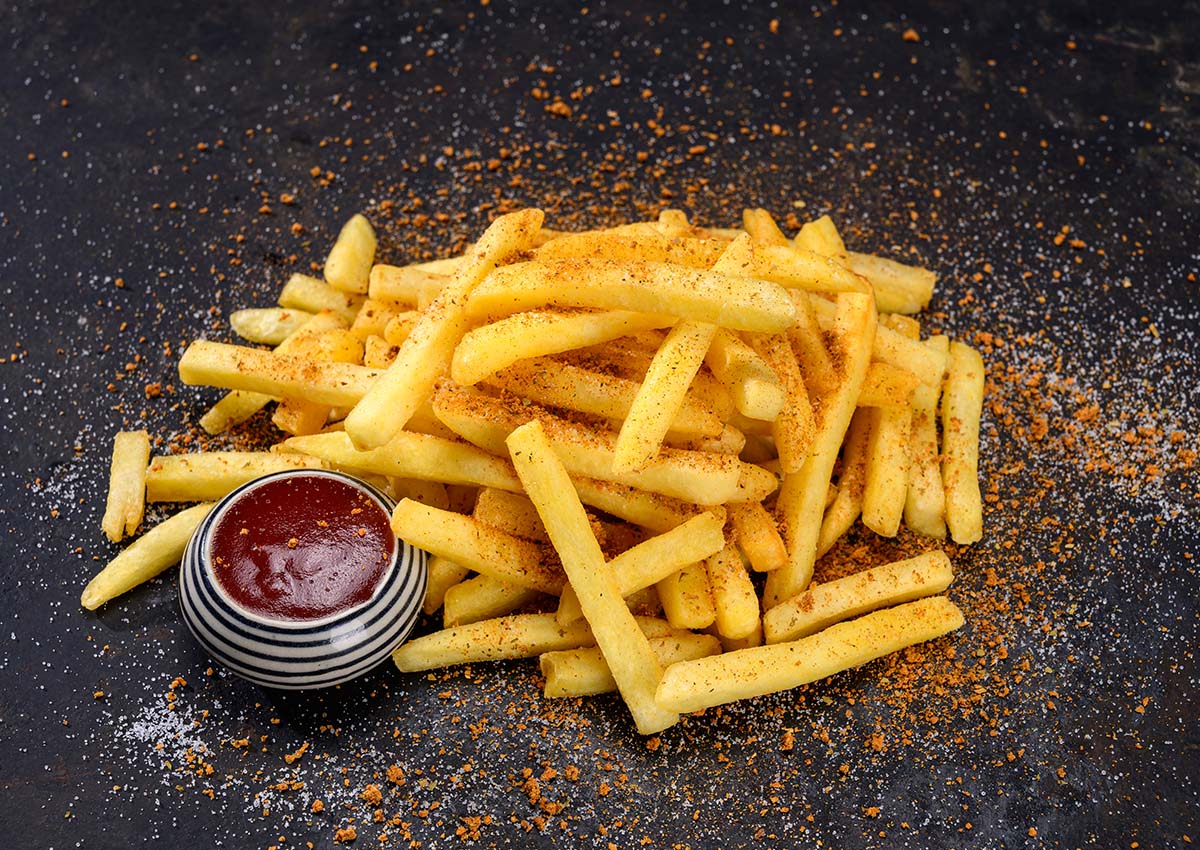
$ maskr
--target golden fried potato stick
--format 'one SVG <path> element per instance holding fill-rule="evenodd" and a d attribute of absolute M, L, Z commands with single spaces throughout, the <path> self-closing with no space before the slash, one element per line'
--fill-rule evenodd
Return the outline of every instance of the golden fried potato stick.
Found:
<path fill-rule="evenodd" d="M 909 314 L 917 313 L 929 305 L 937 278 L 935 273 L 924 268 L 909 266 L 881 257 L 851 252 L 846 263 L 851 271 L 868 279 L 874 288 L 879 312 Z"/>
<path fill-rule="evenodd" d="M 276 307 L 243 309 L 235 311 L 229 315 L 230 326 L 239 336 L 248 341 L 257 344 L 278 345 L 302 327 L 315 314 L 304 310 Z"/>
<path fill-rule="evenodd" d="M 537 250 L 535 258 L 544 261 L 572 259 L 605 259 L 621 261 L 647 261 L 668 263 L 707 270 L 714 264 L 725 248 L 723 243 L 713 240 L 671 237 L 658 233 L 635 233 L 604 231 L 591 231 L 564 235 L 549 242 Z"/>
<path fill-rule="evenodd" d="M 427 566 L 427 580 L 426 593 L 423 604 L 423 612 L 427 615 L 432 615 L 443 606 L 446 592 L 452 587 L 460 583 L 469 576 L 470 570 L 447 559 L 432 554 L 428 559 Z"/>
<path fill-rule="evenodd" d="M 745 556 L 752 569 L 759 572 L 769 572 L 783 566 L 787 561 L 787 550 L 774 519 L 758 500 L 742 502 L 730 502 L 726 506 L 732 524 L 734 541 Z"/>
<path fill-rule="evenodd" d="M 898 533 L 907 494 L 909 473 L 911 408 L 907 405 L 876 408 L 868 441 L 866 466 L 861 511 L 863 524 L 882 536 L 893 537 Z"/>
<path fill-rule="evenodd" d="M 480 575 L 461 582 L 445 590 L 443 605 L 443 627 L 448 628 L 503 616 L 516 610 L 538 598 L 538 591 L 507 581 L 499 580 L 487 575 Z"/>
<path fill-rule="evenodd" d="M 363 366 L 327 361 L 311 361 L 305 357 L 281 354 L 245 347 L 199 340 L 188 346 L 179 361 L 179 374 L 183 384 L 204 385 L 261 393 L 273 397 L 296 397 L 333 406 L 351 406 L 361 399 L 383 373 Z"/>
<path fill-rule="evenodd" d="M 909 405 L 918 386 L 933 386 L 929 384 L 924 384 L 917 375 L 907 370 L 888 363 L 874 361 L 870 364 L 858 402 L 858 407 L 872 407 L 905 406 Z"/>
<path fill-rule="evenodd" d="M 553 306 L 564 307 L 588 307 L 671 315 L 736 329 L 769 332 L 783 331 L 791 324 L 793 310 L 790 299 L 783 287 L 738 275 L 666 264 L 637 261 L 623 263 L 607 260 L 572 259 L 568 260 L 520 262 L 497 269 L 473 291 L 468 306 L 469 314 L 479 319 Z"/>
<path fill-rule="evenodd" d="M 295 272 L 289 279 L 281 291 L 277 300 L 281 307 L 303 310 L 313 313 L 319 313 L 325 310 L 335 311 L 346 323 L 352 322 L 365 299 L 360 295 L 342 292 L 333 288 L 323 280 Z"/>
<path fill-rule="evenodd" d="M 784 603 L 769 610 L 762 619 L 766 643 L 777 643 L 814 634 L 834 624 L 872 611 L 940 593 L 948 587 L 954 578 L 951 564 L 944 552 L 934 551 L 912 558 L 881 565 L 829 582 L 814 586 Z"/>
<path fill-rule="evenodd" d="M 672 626 L 682 629 L 705 629 L 715 621 L 716 610 L 707 571 L 703 562 L 695 562 L 684 566 L 657 582 L 655 586 L 667 620 Z"/>
<path fill-rule="evenodd" d="M 393 661 L 401 672 L 417 672 L 458 664 L 536 657 L 546 652 L 596 645 L 596 640 L 586 621 L 580 620 L 566 628 L 558 626 L 553 613 L 512 615 L 443 630 L 407 641 L 393 653 Z M 648 637 L 664 637 L 677 632 L 661 619 L 639 617 L 635 619 L 637 630 Z"/>
<path fill-rule="evenodd" d="M 617 691 L 617 685 L 600 649 L 596 647 L 586 647 L 577 649 L 547 652 L 540 655 L 539 662 L 545 680 L 544 697 L 551 698 L 581 697 Z M 721 651 L 720 641 L 712 635 L 683 633 L 649 639 L 650 646 L 664 668 L 674 663 L 716 654 Z"/>
<path fill-rule="evenodd" d="M 562 571 L 546 559 L 540 546 L 479 522 L 471 517 L 422 505 L 411 500 L 404 500 L 397 504 L 392 516 L 392 529 L 396 536 L 434 555 L 438 555 L 484 575 L 556 596 L 561 592 L 564 582 Z"/>
<path fill-rule="evenodd" d="M 418 265 L 398 267 L 384 264 L 376 264 L 370 270 L 368 294 L 370 298 L 413 307 L 418 305 L 431 303 L 450 280 L 450 275 L 432 272 Z"/>
<path fill-rule="evenodd" d="M 837 381 L 836 371 L 813 307 L 811 294 L 802 290 L 791 290 L 795 309 L 795 319 L 787 334 L 797 358 L 802 368 L 805 384 L 812 396 L 821 397 L 832 391 Z"/>
<path fill-rule="evenodd" d="M 669 710 L 689 712 L 724 704 L 732 701 L 790 689 L 866 663 L 912 645 L 936 638 L 960 627 L 964 622 L 961 611 L 947 599 L 941 596 L 922 599 L 834 625 L 816 634 L 797 640 L 746 649 L 675 664 L 666 670 L 657 693 L 658 704 Z"/>
<path fill-rule="evenodd" d="M 909 476 L 904 513 L 904 522 L 907 527 L 920 534 L 940 539 L 946 536 L 945 512 L 945 495 L 940 466 L 937 431 L 937 405 L 941 387 L 921 384 L 913 392 Z M 924 342 L 927 346 L 940 348 L 943 353 L 948 353 L 948 338 L 937 334 Z"/>
<path fill-rule="evenodd" d="M 119 432 L 115 435 L 110 467 L 109 484 L 105 512 L 102 519 L 101 527 L 107 538 L 114 543 L 134 533 L 142 522 L 146 497 L 146 477 L 151 449 L 150 436 L 146 430 Z"/>
<path fill-rule="evenodd" d="M 758 597 L 742 559 L 736 547 L 729 546 L 706 559 L 705 564 L 715 610 L 715 622 L 719 634 L 730 639 L 743 639 L 754 633 L 760 626 L 760 607 Z"/>
<path fill-rule="evenodd" d="M 346 431 L 359 448 L 368 449 L 381 447 L 404 427 L 417 409 L 431 394 L 435 380 L 449 372 L 454 349 L 468 327 L 467 299 L 480 282 L 500 263 L 528 248 L 543 219 L 542 211 L 527 209 L 499 217 L 490 225 L 473 248 L 471 261 L 460 268 L 423 313 L 398 353 L 392 365 L 355 406 L 345 420 Z"/>
<path fill-rule="evenodd" d="M 979 433 L 985 374 L 984 364 L 978 351 L 962 343 L 951 342 L 949 346 L 949 364 L 942 400 L 942 422 L 943 444 L 942 474 L 945 491 L 945 517 L 952 539 L 957 543 L 966 544 L 978 541 L 982 535 L 982 513 L 978 474 Z"/>
<path fill-rule="evenodd" d="M 212 508 L 213 503 L 204 503 L 181 511 L 156 526 L 134 541 L 103 568 L 88 584 L 81 595 L 81 605 L 88 610 L 94 610 L 103 604 L 154 577 L 179 561 L 193 532 Z"/>
<path fill-rule="evenodd" d="M 147 500 L 153 502 L 175 502 L 216 501 L 243 484 L 272 472 L 310 468 L 325 468 L 325 463 L 319 458 L 302 454 L 285 454 L 265 452 L 213 451 L 208 452 L 162 456 L 154 458 L 145 472 L 145 491 Z"/>
<path fill-rule="evenodd" d="M 825 215 L 802 226 L 793 241 L 795 247 L 837 260 L 842 263 L 847 263 L 848 255 L 844 243 L 831 218 Z M 855 269 L 856 273 L 863 274 Z"/>
<path fill-rule="evenodd" d="M 646 314 L 622 310 L 574 312 L 536 310 L 518 313 L 472 330 L 465 334 L 455 350 L 451 366 L 451 378 L 457 383 L 467 386 L 475 384 L 496 372 L 522 360 L 584 348 L 606 342 L 644 330 L 671 326 L 677 322 L 676 317 Z"/>
<path fill-rule="evenodd" d="M 779 228 L 775 220 L 767 210 L 760 208 L 754 209 L 744 209 L 742 214 L 743 228 L 756 244 L 784 246 L 791 244 L 788 239 Z"/>
<path fill-rule="evenodd" d="M 870 360 L 875 334 L 877 315 L 872 296 L 859 293 L 841 293 L 838 297 L 834 334 L 840 353 L 841 379 L 836 390 L 822 400 L 823 416 L 809 456 L 800 472 L 785 476 L 778 502 L 778 513 L 787 532 L 788 564 L 768 574 L 763 603 L 767 609 L 801 592 L 811 580 L 827 491 L 839 450 L 852 416 Z"/>
<path fill-rule="evenodd" d="M 325 280 L 335 289 L 364 296 L 367 291 L 367 284 L 371 274 L 371 266 L 375 261 L 375 230 L 364 214 L 353 215 L 344 225 L 325 260 Z"/>
<path fill-rule="evenodd" d="M 654 734 L 672 725 L 679 719 L 675 713 L 661 709 L 655 702 L 654 695 L 662 675 L 662 668 L 649 644 L 620 595 L 616 579 L 606 563 L 583 507 L 575 493 L 567 472 L 544 433 L 540 422 L 535 420 L 513 431 L 507 441 L 513 463 L 528 495 L 538 509 L 571 584 L 578 596 L 586 619 L 641 734 Z"/>

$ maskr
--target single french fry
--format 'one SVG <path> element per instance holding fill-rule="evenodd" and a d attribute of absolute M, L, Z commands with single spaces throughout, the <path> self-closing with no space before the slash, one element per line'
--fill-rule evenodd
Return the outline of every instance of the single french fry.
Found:
<path fill-rule="evenodd" d="M 670 326 L 677 321 L 674 317 L 616 310 L 592 312 L 571 312 L 537 311 L 521 312 L 475 329 L 465 334 L 455 350 L 451 365 L 451 377 L 455 382 L 465 386 L 472 385 L 519 361 L 599 344 L 643 330 Z"/>
<path fill-rule="evenodd" d="M 724 244 L 714 240 L 672 237 L 657 233 L 652 234 L 604 231 L 592 231 L 561 236 L 540 247 L 535 255 L 538 260 L 548 261 L 575 258 L 626 261 L 647 261 L 669 263 L 700 269 L 710 268 L 724 250 Z"/>
<path fill-rule="evenodd" d="M 708 506 L 720 504 L 738 497 L 738 485 L 744 465 L 735 457 L 674 449 L 663 449 L 647 467 L 637 472 L 618 474 L 611 469 L 616 437 L 609 432 L 597 431 L 554 417 L 534 406 L 506 406 L 502 401 L 443 383 L 434 396 L 434 411 L 443 423 L 465 439 L 497 455 L 509 434 L 525 422 L 536 419 L 542 423 L 549 438 L 572 474 L 614 481 Z"/>
<path fill-rule="evenodd" d="M 815 434 L 816 426 L 814 412 L 800 368 L 788 338 L 785 334 L 773 334 L 769 335 L 747 334 L 747 341 L 777 375 L 785 391 L 785 406 L 773 422 L 772 431 L 783 472 L 789 474 L 798 472 L 805 462 Z"/>
<path fill-rule="evenodd" d="M 714 437 L 700 437 L 689 439 L 680 439 L 675 437 L 675 432 L 669 431 L 665 443 L 667 447 L 719 454 L 726 454 L 739 457 L 746 443 L 746 436 L 736 428 L 727 424 L 722 427 L 720 434 Z"/>
<path fill-rule="evenodd" d="M 609 666 L 621 694 L 633 716 L 639 733 L 651 735 L 677 723 L 677 714 L 659 708 L 653 698 L 663 670 L 648 642 L 621 598 L 616 580 L 605 561 L 581 502 L 576 497 L 566 469 L 556 455 L 539 422 L 533 421 L 514 431 L 507 440 L 512 460 L 527 493 L 537 508 L 572 586 L 579 597 L 584 615 Z"/>
<path fill-rule="evenodd" d="M 303 310 L 280 307 L 252 308 L 234 311 L 229 317 L 230 327 L 240 336 L 251 343 L 274 345 L 280 344 L 313 317 L 313 313 Z"/>
<path fill-rule="evenodd" d="M 881 257 L 851 252 L 846 263 L 852 271 L 870 280 L 875 292 L 878 308 L 881 312 L 909 314 L 917 313 L 929 305 L 937 278 L 936 274 L 924 268 L 909 266 Z"/>
<path fill-rule="evenodd" d="M 774 219 L 767 210 L 760 208 L 743 210 L 743 229 L 756 243 L 766 245 L 786 246 L 790 243 L 788 239 L 782 232 Z"/>
<path fill-rule="evenodd" d="M 358 448 L 368 449 L 382 446 L 404 427 L 417 409 L 429 396 L 437 379 L 449 371 L 455 347 L 467 328 L 468 318 L 465 309 L 468 296 L 488 274 L 511 255 L 528 248 L 543 219 L 541 210 L 527 209 L 499 217 L 490 225 L 473 249 L 471 262 L 459 269 L 426 310 L 402 345 L 392 365 L 346 417 L 346 430 Z"/>
<path fill-rule="evenodd" d="M 935 638 L 961 627 L 964 621 L 961 611 L 945 597 L 931 597 L 873 613 L 847 622 L 839 623 L 821 632 L 798 640 L 745 649 L 672 665 L 665 673 L 657 693 L 658 703 L 665 708 L 681 712 L 690 712 L 742 699 L 790 689 L 866 663 L 912 645 Z"/>
<path fill-rule="evenodd" d="M 485 575 L 480 575 L 457 584 L 447 589 L 444 595 L 443 610 L 443 627 L 448 628 L 503 616 L 520 608 L 538 597 L 538 591 Z"/>
<path fill-rule="evenodd" d="M 484 575 L 556 596 L 561 592 L 564 581 L 562 571 L 554 564 L 546 560 L 540 546 L 463 515 L 423 505 L 411 500 L 404 500 L 397 504 L 392 516 L 392 529 L 396 536 L 432 554 L 441 556 Z"/>
<path fill-rule="evenodd" d="M 837 374 L 821 328 L 814 312 L 811 293 L 801 290 L 791 290 L 795 309 L 795 319 L 787 334 L 803 373 L 805 384 L 812 396 L 823 397 L 834 390 L 837 380 Z"/>
<path fill-rule="evenodd" d="M 576 649 L 548 652 L 541 655 L 539 661 L 542 673 L 545 678 L 544 694 L 546 698 L 578 697 L 612 692 L 617 690 L 617 685 L 600 649 L 595 646 Z M 662 666 L 715 654 L 721 651 L 721 642 L 712 635 L 682 633 L 650 639 L 649 644 Z"/>
<path fill-rule="evenodd" d="M 194 530 L 213 507 L 213 503 L 204 503 L 184 510 L 164 521 L 138 538 L 107 564 L 88 584 L 81 595 L 81 605 L 88 610 L 92 610 L 157 575 L 179 561 Z"/>
<path fill-rule="evenodd" d="M 728 388 L 738 412 L 747 418 L 769 421 L 776 419 L 786 402 L 786 393 L 777 375 L 761 357 L 734 332 L 722 328 L 717 331 L 709 345 L 704 361 L 716 377 Z"/>
<path fill-rule="evenodd" d="M 496 527 L 522 538 L 539 542 L 549 542 L 549 538 L 534 505 L 523 493 L 516 493 L 488 487 L 480 490 L 471 515 L 479 521 Z"/>
<path fill-rule="evenodd" d="M 811 580 L 828 486 L 842 441 L 854 411 L 856 402 L 870 359 L 874 340 L 877 315 L 872 296 L 856 293 L 840 293 L 833 335 L 840 350 L 841 380 L 836 390 L 824 399 L 822 420 L 809 455 L 800 472 L 785 476 L 778 500 L 778 510 L 785 528 L 789 557 L 786 565 L 769 573 L 764 591 L 763 606 L 769 609 L 803 590 Z"/>
<path fill-rule="evenodd" d="M 407 641 L 392 654 L 393 662 L 401 672 L 416 672 L 461 664 L 535 657 L 547 652 L 595 645 L 596 641 L 591 629 L 583 619 L 566 628 L 560 627 L 551 613 L 512 615 L 443 630 Z M 674 630 L 664 621 L 653 618 L 635 618 L 636 631 L 652 638 L 673 634 Z"/>
<path fill-rule="evenodd" d="M 915 317 L 898 313 L 880 313 L 880 326 L 888 328 L 910 339 L 920 340 L 920 321 Z"/>
<path fill-rule="evenodd" d="M 760 625 L 760 609 L 758 597 L 737 548 L 733 546 L 728 546 L 706 559 L 705 564 L 715 610 L 715 621 L 719 634 L 734 639 L 741 639 L 753 634 Z"/>
<path fill-rule="evenodd" d="M 683 238 L 694 235 L 694 229 L 688 221 L 686 214 L 676 209 L 664 209 L 660 213 L 655 226 L 659 232 L 668 236 Z"/>
<path fill-rule="evenodd" d="M 470 574 L 470 570 L 445 558 L 435 555 L 428 557 L 427 566 L 427 582 L 426 593 L 423 605 L 423 612 L 427 615 L 432 615 L 443 606 L 445 594 L 452 587 L 461 582 Z"/>
<path fill-rule="evenodd" d="M 787 562 L 787 549 L 774 520 L 760 502 L 756 501 L 730 502 L 726 506 L 732 524 L 734 541 L 755 571 L 768 572 L 782 567 Z"/>
<path fill-rule="evenodd" d="M 882 536 L 893 537 L 898 533 L 907 493 L 909 458 L 909 440 L 911 421 L 911 409 L 908 405 L 877 408 L 868 440 L 865 475 L 861 512 L 863 524 Z"/>
<path fill-rule="evenodd" d="M 814 634 L 834 624 L 872 611 L 940 593 L 948 587 L 954 578 L 951 564 L 944 552 L 934 551 L 912 558 L 881 565 L 829 582 L 814 586 L 797 596 L 769 610 L 762 619 L 766 643 L 777 643 Z"/>
<path fill-rule="evenodd" d="M 654 585 L 685 566 L 713 555 L 725 545 L 723 530 L 725 510 L 716 509 L 692 518 L 670 530 L 642 542 L 612 559 L 608 564 L 622 597 L 627 597 L 638 591 Z M 583 615 L 578 597 L 569 585 L 561 593 L 557 614 L 559 621 L 565 624 Z"/>
<path fill-rule="evenodd" d="M 767 245 L 755 244 L 742 273 L 752 278 L 772 282 L 791 289 L 797 288 L 813 292 L 848 292 L 871 293 L 871 285 L 867 279 L 851 270 L 836 259 L 789 245 Z"/>
<path fill-rule="evenodd" d="M 376 264 L 370 269 L 368 292 L 370 298 L 411 306 L 431 302 L 449 282 L 451 274 L 433 272 L 418 265 L 398 267 L 384 264 Z"/>
<path fill-rule="evenodd" d="M 651 364 L 621 426 L 614 448 L 612 468 L 618 474 L 643 470 L 656 454 L 685 401 L 687 390 L 702 362 L 709 343 L 717 329 L 715 325 L 694 321 L 683 321 L 673 327 Z"/>
<path fill-rule="evenodd" d="M 911 401 L 918 386 L 932 386 L 922 383 L 917 375 L 907 370 L 888 363 L 875 361 L 870 364 L 858 401 L 859 407 L 896 407 L 907 406 Z"/>
<path fill-rule="evenodd" d="M 874 425 L 875 411 L 868 408 L 860 408 L 855 411 L 844 440 L 841 471 L 837 484 L 836 495 L 825 511 L 818 538 L 817 553 L 818 558 L 827 553 L 851 526 L 861 513 L 865 486 L 869 439 Z"/>
<path fill-rule="evenodd" d="M 982 518 L 981 497 L 978 480 L 978 452 L 985 370 L 979 351 L 961 343 L 951 342 L 949 346 L 948 371 L 942 397 L 942 423 L 943 445 L 942 474 L 945 493 L 945 519 L 952 538 L 956 543 L 966 544 L 978 541 L 982 535 Z"/>
<path fill-rule="evenodd" d="M 467 310 L 476 318 L 504 315 L 551 306 L 584 307 L 675 315 L 679 317 L 744 330 L 771 332 L 784 330 L 790 325 L 793 310 L 787 292 L 777 285 L 736 275 L 660 263 L 575 259 L 570 260 L 522 262 L 496 269 L 472 292 Z"/>
<path fill-rule="evenodd" d="M 324 279 L 336 290 L 357 294 L 367 294 L 369 275 L 374 259 L 377 241 L 374 230 L 366 217 L 357 213 L 345 223 L 327 257 L 324 267 Z"/>
<path fill-rule="evenodd" d="M 142 522 L 146 497 L 146 477 L 151 449 L 150 436 L 146 430 L 118 432 L 115 436 L 110 466 L 109 482 L 105 512 L 102 519 L 101 528 L 109 540 L 114 543 L 134 533 Z"/>
<path fill-rule="evenodd" d="M 831 218 L 827 215 L 803 225 L 793 241 L 794 245 L 799 248 L 846 263 L 849 258 L 844 243 Z"/>
<path fill-rule="evenodd" d="M 311 361 L 304 357 L 200 340 L 188 345 L 179 362 L 180 379 L 186 384 L 211 386 L 262 393 L 274 397 L 296 397 L 333 406 L 353 406 L 383 373 L 358 365 L 325 361 Z"/>
<path fill-rule="evenodd" d="M 696 562 L 683 567 L 655 584 L 667 621 L 674 627 L 684 629 L 705 629 L 715 621 L 716 612 L 707 572 L 703 562 Z"/>
<path fill-rule="evenodd" d="M 214 451 L 199 453 L 171 455 L 153 458 L 145 474 L 146 500 L 154 502 L 216 501 L 246 482 L 273 472 L 309 468 L 325 468 L 325 463 L 319 458 L 302 454 L 284 454 L 269 452 Z"/>
<path fill-rule="evenodd" d="M 633 381 L 596 372 L 546 358 L 535 358 L 517 362 L 485 379 L 485 386 L 504 389 L 542 405 L 588 413 L 618 422 L 627 421 L 639 391 L 639 385 Z M 722 432 L 722 423 L 716 415 L 690 397 L 685 396 L 678 410 L 669 422 L 669 433 L 681 439 L 719 436 Z"/>
<path fill-rule="evenodd" d="M 904 513 L 904 524 L 917 533 L 940 539 L 946 536 L 945 512 L 945 495 L 941 473 L 937 436 L 937 405 L 941 388 L 922 384 L 913 392 L 912 409 L 909 476 Z M 926 340 L 925 345 L 940 347 L 948 351 L 948 337 L 937 335 Z"/>
<path fill-rule="evenodd" d="M 319 313 L 324 310 L 332 310 L 348 323 L 352 322 L 364 300 L 362 296 L 336 290 L 324 281 L 304 274 L 295 273 L 289 279 L 281 291 L 277 301 L 282 307 L 303 310 L 313 313 Z"/>
<path fill-rule="evenodd" d="M 660 533 L 675 527 L 703 510 L 689 501 L 666 496 L 623 484 L 573 475 L 572 481 L 582 501 L 586 504 L 638 526 Z"/>

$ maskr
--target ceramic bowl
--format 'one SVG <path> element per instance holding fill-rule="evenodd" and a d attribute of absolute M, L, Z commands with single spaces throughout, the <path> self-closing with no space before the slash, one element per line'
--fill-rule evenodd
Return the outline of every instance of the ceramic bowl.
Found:
<path fill-rule="evenodd" d="M 347 474 L 324 470 L 292 470 L 264 476 L 237 488 L 220 501 L 196 530 L 182 558 L 179 586 L 183 618 L 195 638 L 213 658 L 246 679 L 264 686 L 283 689 L 315 689 L 347 682 L 376 666 L 407 638 L 421 611 L 427 582 L 426 553 L 392 536 L 391 554 L 369 600 L 316 619 L 280 619 L 265 615 L 236 601 L 214 574 L 213 532 L 227 512 L 243 499 L 255 499 L 255 492 L 267 482 L 286 476 L 325 476 L 338 479 L 358 489 L 390 516 L 394 502 L 376 488 Z"/>

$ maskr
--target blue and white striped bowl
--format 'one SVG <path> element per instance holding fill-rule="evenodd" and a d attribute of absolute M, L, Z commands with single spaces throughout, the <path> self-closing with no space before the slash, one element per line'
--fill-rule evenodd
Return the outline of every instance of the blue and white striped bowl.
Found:
<path fill-rule="evenodd" d="M 409 635 L 421 611 L 427 583 L 426 552 L 397 539 L 389 566 L 370 600 L 351 609 L 319 619 L 296 621 L 274 620 L 243 608 L 228 596 L 216 580 L 211 567 L 210 542 L 214 526 L 233 502 L 249 495 L 261 482 L 282 476 L 315 475 L 334 477 L 354 485 L 379 503 L 390 515 L 395 505 L 384 493 L 352 476 L 326 470 L 294 470 L 264 476 L 239 487 L 219 502 L 195 531 L 182 558 L 179 586 L 182 614 L 191 633 L 212 657 L 244 678 L 264 686 L 282 689 L 315 689 L 343 683 L 367 672 L 389 656 Z"/>

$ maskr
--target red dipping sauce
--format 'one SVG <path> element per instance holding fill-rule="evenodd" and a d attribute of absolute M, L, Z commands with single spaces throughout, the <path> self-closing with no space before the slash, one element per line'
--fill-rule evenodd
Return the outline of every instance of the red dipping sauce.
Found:
<path fill-rule="evenodd" d="M 259 616 L 281 620 L 314 620 L 337 614 L 369 601 L 385 574 L 397 545 L 386 510 L 370 495 L 348 482 L 334 477 L 301 473 L 269 479 L 250 489 L 228 507 L 213 527 L 209 544 L 209 560 L 218 585 L 236 604 Z"/>

